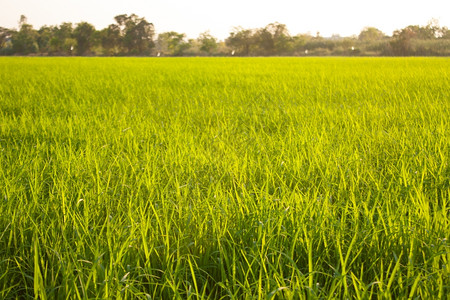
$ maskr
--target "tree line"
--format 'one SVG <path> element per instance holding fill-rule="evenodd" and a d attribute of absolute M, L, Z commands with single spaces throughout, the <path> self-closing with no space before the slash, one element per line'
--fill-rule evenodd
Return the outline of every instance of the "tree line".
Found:
<path fill-rule="evenodd" d="M 104 29 L 98 30 L 87 21 L 74 24 L 66 22 L 58 26 L 43 26 L 36 30 L 27 21 L 25 16 L 20 17 L 18 30 L 0 27 L 0 55 L 97 56 L 269 56 L 343 55 L 366 56 L 450 56 L 450 30 L 446 27 L 440 27 L 437 21 L 431 21 L 425 26 L 413 25 L 394 31 L 391 37 L 374 27 L 365 27 L 358 36 L 344 37 L 337 35 L 326 38 L 319 35 L 303 34 L 291 35 L 286 25 L 279 23 L 271 23 L 262 28 L 250 29 L 236 27 L 224 41 L 220 41 L 208 32 L 201 33 L 196 39 L 187 39 L 185 34 L 173 31 L 161 33 L 156 36 L 154 25 L 136 14 L 124 14 L 114 17 L 115 22 Z"/>

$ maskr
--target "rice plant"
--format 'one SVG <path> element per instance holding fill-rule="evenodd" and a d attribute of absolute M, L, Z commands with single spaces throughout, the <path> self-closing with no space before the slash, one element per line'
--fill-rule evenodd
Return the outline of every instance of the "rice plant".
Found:
<path fill-rule="evenodd" d="M 109 299 L 445 299 L 450 292 L 449 196 L 450 192 L 450 59 L 440 58 L 31 58 L 9 57 L 0 60 L 0 299 Z"/>

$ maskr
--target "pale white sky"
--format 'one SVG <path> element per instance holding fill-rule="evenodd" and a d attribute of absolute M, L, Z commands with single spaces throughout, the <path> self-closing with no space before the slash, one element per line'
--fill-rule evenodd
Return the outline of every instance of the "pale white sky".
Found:
<path fill-rule="evenodd" d="M 114 22 L 113 17 L 119 14 L 129 14 L 134 13 L 154 24 L 157 33 L 172 30 L 185 33 L 191 38 L 195 38 L 202 32 L 209 30 L 211 34 L 221 39 L 226 39 L 233 27 L 256 28 L 263 27 L 269 23 L 276 22 L 286 24 L 291 34 L 308 33 L 315 35 L 317 31 L 323 36 L 338 34 L 345 36 L 357 34 L 366 26 L 375 26 L 390 36 L 393 30 L 402 28 L 408 25 L 426 25 L 430 19 L 435 18 L 444 26 L 450 27 L 450 0 L 379 0 L 375 1 L 359 0 L 296 0 L 277 0 L 273 1 L 263 0 L 185 0 L 58 0 L 0 0 L 0 27 L 17 28 L 20 15 L 26 15 L 30 24 L 37 28 L 43 25 L 58 25 L 65 21 L 75 23 L 86 21 L 93 24 L 97 29 L 101 29 Z"/>

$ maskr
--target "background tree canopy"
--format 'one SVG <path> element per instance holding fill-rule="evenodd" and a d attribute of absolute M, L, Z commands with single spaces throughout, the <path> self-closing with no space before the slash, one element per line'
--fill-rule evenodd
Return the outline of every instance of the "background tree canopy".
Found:
<path fill-rule="evenodd" d="M 393 32 L 392 37 L 373 27 L 365 27 L 358 36 L 342 37 L 335 35 L 329 38 L 321 37 L 319 33 L 314 36 L 307 34 L 291 35 L 286 25 L 275 22 L 261 28 L 249 28 L 235 27 L 224 41 L 220 41 L 207 31 L 201 34 L 195 39 L 187 39 L 185 34 L 173 31 L 156 34 L 154 25 L 142 16 L 122 14 L 113 17 L 116 22 L 98 31 L 92 24 L 85 22 L 74 24 L 66 22 L 58 26 L 43 26 L 36 31 L 24 15 L 20 17 L 18 30 L 0 27 L 0 55 L 88 55 L 111 56 L 119 55 L 144 56 L 228 56 L 232 55 L 247 56 L 303 56 L 307 55 L 386 56 L 406 56 L 417 55 L 450 56 L 450 30 L 446 27 L 442 27 L 434 19 L 425 26 L 411 25 Z"/>

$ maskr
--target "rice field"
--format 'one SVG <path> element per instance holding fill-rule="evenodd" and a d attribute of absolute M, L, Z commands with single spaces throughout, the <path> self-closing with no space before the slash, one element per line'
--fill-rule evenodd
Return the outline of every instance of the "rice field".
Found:
<path fill-rule="evenodd" d="M 0 57 L 0 299 L 401 299 L 446 299 L 450 293 L 450 60 L 446 58 L 48 58 Z"/>

